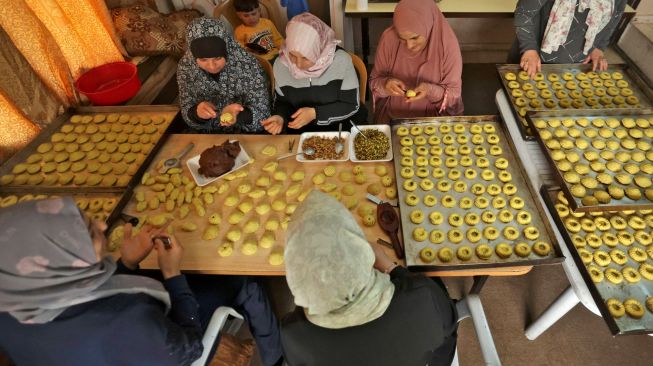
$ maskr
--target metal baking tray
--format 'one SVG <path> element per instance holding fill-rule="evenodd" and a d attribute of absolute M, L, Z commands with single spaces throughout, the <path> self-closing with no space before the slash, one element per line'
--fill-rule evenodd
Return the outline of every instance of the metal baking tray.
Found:
<path fill-rule="evenodd" d="M 564 260 L 548 222 L 542 219 L 544 212 L 537 199 L 534 191 L 525 178 L 526 174 L 512 144 L 495 116 L 472 116 L 468 117 L 436 117 L 393 120 L 393 145 L 395 170 L 400 209 L 401 222 L 407 265 L 416 270 L 447 270 L 502 267 L 526 265 L 536 265 L 560 263 Z M 474 206 L 470 209 L 462 209 L 457 205 L 451 208 L 444 208 L 441 203 L 441 199 L 444 194 L 434 189 L 427 193 L 419 188 L 413 192 L 420 197 L 420 203 L 416 206 L 409 206 L 404 202 L 408 193 L 402 188 L 405 179 L 401 177 L 401 151 L 400 138 L 395 131 L 401 126 L 411 127 L 417 125 L 425 126 L 430 125 L 454 124 L 461 123 L 467 127 L 466 135 L 470 136 L 469 127 L 475 124 L 492 124 L 501 140 L 498 145 L 504 150 L 502 156 L 509 161 L 508 171 L 512 174 L 512 182 L 517 188 L 517 196 L 523 197 L 525 204 L 524 209 L 529 211 L 532 216 L 531 225 L 540 229 L 540 237 L 535 241 L 545 241 L 551 245 L 551 253 L 546 257 L 539 257 L 532 252 L 528 258 L 522 258 L 513 254 L 509 259 L 501 259 L 494 253 L 489 260 L 481 260 L 474 253 L 470 261 L 460 261 L 455 254 L 458 246 L 469 245 L 473 251 L 478 244 L 487 243 L 494 249 L 498 243 L 507 242 L 501 235 L 490 243 L 483 239 L 475 245 L 466 240 L 458 244 L 449 243 L 433 244 L 427 239 L 421 243 L 412 239 L 413 229 L 419 226 L 424 227 L 429 232 L 434 229 L 440 229 L 446 234 L 451 227 L 447 221 L 449 214 L 458 213 L 462 216 L 471 211 L 478 213 L 488 210 L 498 213 L 501 209 L 494 209 L 491 205 L 483 210 Z M 454 252 L 454 258 L 451 262 L 443 263 L 437 259 L 430 263 L 423 262 L 419 257 L 420 250 L 428 245 L 436 250 L 448 245 Z M 408 216 L 413 209 L 420 209 L 426 214 L 423 224 L 414 225 Z M 437 226 L 432 225 L 428 219 L 428 213 L 435 210 L 440 211 L 445 216 L 443 224 Z M 428 193 L 434 194 L 438 199 L 438 203 L 432 207 L 428 207 L 423 204 L 423 197 Z M 483 181 L 480 177 L 480 168 L 475 168 L 479 174 L 475 180 L 466 180 L 469 188 L 474 183 L 482 183 L 486 186 L 492 183 L 502 183 L 497 179 L 493 181 Z M 471 192 L 457 193 L 453 189 L 447 192 L 458 200 L 464 196 L 476 198 Z M 486 156 L 490 161 L 490 169 L 497 173 L 494 163 L 497 158 L 488 154 Z M 492 225 L 501 231 L 507 225 L 497 219 Z M 485 226 L 482 221 L 474 227 L 482 231 Z M 450 169 L 444 166 L 444 157 L 441 167 L 448 176 Z M 520 233 L 520 238 L 514 241 L 527 241 L 531 246 L 534 242 L 524 239 Z M 525 227 L 514 222 L 510 224 L 521 230 Z M 489 151 L 489 144 L 486 140 L 482 145 Z M 429 176 L 437 186 L 439 179 Z M 507 204 L 505 208 L 510 209 L 513 214 L 517 212 Z M 469 228 L 466 224 L 459 228 L 464 231 Z M 456 167 L 464 172 L 465 167 Z M 485 197 L 492 198 L 489 194 L 485 193 Z M 500 196 L 507 198 L 502 192 Z M 470 147 L 476 146 L 469 142 Z M 454 146 L 460 145 L 454 141 Z M 413 158 L 417 156 L 414 151 Z"/>
<path fill-rule="evenodd" d="M 119 106 L 97 107 L 81 107 L 70 109 L 56 119 L 33 140 L 0 167 L 0 176 L 11 173 L 14 166 L 25 161 L 30 155 L 36 152 L 36 148 L 42 143 L 49 142 L 52 135 L 60 130 L 70 119 L 73 115 L 78 114 L 115 113 L 164 113 L 170 115 L 162 125 L 164 129 L 160 136 L 126 186 L 103 187 L 97 186 L 80 186 L 68 185 L 64 186 L 58 185 L 51 186 L 41 185 L 14 185 L 0 186 L 0 191 L 5 192 L 27 193 L 36 194 L 61 193 L 122 192 L 128 187 L 134 187 L 139 181 L 146 168 L 168 137 L 168 131 L 179 110 L 179 106 L 171 105 L 149 105 L 145 106 Z"/>
<path fill-rule="evenodd" d="M 642 193 L 641 199 L 635 201 L 627 197 L 617 200 L 613 200 L 609 203 L 590 206 L 586 206 L 581 202 L 581 198 L 574 197 L 571 193 L 569 184 L 563 178 L 563 172 L 559 170 L 551 155 L 551 152 L 538 132 L 537 140 L 547 159 L 552 166 L 554 174 L 574 211 L 588 212 L 595 211 L 611 211 L 653 209 L 653 202 L 647 199 L 643 194 L 644 189 L 637 187 L 634 181 L 627 185 L 622 185 L 615 180 L 614 183 L 622 188 L 638 188 Z M 630 118 L 644 118 L 653 122 L 653 109 L 634 109 L 592 110 L 569 110 L 563 111 L 529 112 L 526 117 L 532 129 L 537 130 L 534 124 L 535 120 L 564 119 L 569 118 L 573 119 L 586 118 L 591 121 L 599 118 L 604 119 L 612 117 L 617 119 Z M 572 149 L 582 158 L 578 162 L 590 165 L 583 155 L 583 150 L 601 152 L 590 145 L 588 149 L 582 150 L 576 148 Z M 598 173 L 590 169 L 588 176 L 596 178 Z M 645 136 L 641 139 L 653 144 L 653 139 Z M 621 151 L 628 151 L 620 146 L 619 150 L 611 151 L 616 154 Z M 631 160 L 620 164 L 634 163 L 641 164 Z M 605 163 L 605 159 L 599 157 L 597 161 Z M 608 141 L 598 135 L 593 140 L 600 139 Z M 620 141 L 614 135 L 611 140 Z M 548 127 L 549 131 L 553 132 L 554 128 Z M 645 158 L 644 162 L 653 163 Z M 617 174 L 607 170 L 606 173 Z M 641 172 L 636 175 L 647 175 Z M 559 128 L 566 129 L 562 124 Z M 588 194 L 594 190 L 587 190 Z M 585 135 L 583 139 L 589 139 Z"/>
<path fill-rule="evenodd" d="M 130 196 L 119 193 L 95 193 L 61 194 L 54 193 L 50 194 L 38 194 L 16 193 L 2 193 L 0 196 L 0 202 L 7 197 L 11 196 L 15 196 L 20 200 L 21 199 L 25 200 L 27 195 L 28 196 L 27 200 L 31 200 L 36 198 L 39 196 L 47 196 L 45 198 L 49 198 L 65 196 L 70 196 L 75 200 L 83 198 L 89 201 L 99 198 L 100 199 L 114 199 L 115 203 L 109 212 L 102 210 L 100 211 L 107 214 L 102 219 L 110 226 L 117 220 L 124 206 L 128 203 Z M 92 218 L 101 219 L 97 217 L 93 217 L 94 213 L 87 209 L 84 212 Z"/>
<path fill-rule="evenodd" d="M 553 218 L 554 222 L 562 236 L 601 314 L 613 335 L 624 335 L 647 334 L 653 333 L 653 313 L 645 309 L 645 315 L 640 319 L 635 319 L 625 315 L 620 318 L 616 319 L 610 314 L 605 301 L 610 298 L 616 298 L 622 302 L 627 298 L 634 298 L 640 301 L 644 307 L 646 298 L 653 295 L 653 282 L 642 278 L 637 284 L 628 284 L 625 280 L 619 285 L 610 284 L 605 278 L 601 283 L 594 283 L 588 271 L 571 239 L 571 234 L 567 231 L 565 226 L 554 206 L 557 201 L 557 195 L 561 188 L 544 185 L 540 192 Z M 636 266 L 640 265 L 628 257 L 628 261 L 625 265 Z M 618 269 L 622 267 L 611 262 L 609 267 Z M 626 231 L 635 232 L 629 226 Z M 612 227 L 609 232 L 617 233 Z M 653 263 L 649 257 L 646 263 Z M 602 244 L 603 251 L 608 247 Z M 623 245 L 616 246 L 623 250 Z M 613 215 L 604 213 L 608 217 Z M 639 246 L 635 242 L 632 246 Z"/>
<path fill-rule="evenodd" d="M 629 83 L 629 88 L 633 91 L 633 95 L 637 96 L 640 102 L 638 107 L 653 107 L 653 92 L 644 80 L 631 68 L 626 64 L 610 64 L 608 68 L 607 72 L 611 73 L 617 71 L 622 73 L 623 79 Z M 521 69 L 518 64 L 498 64 L 496 65 L 499 78 L 509 100 L 515 119 L 520 122 L 518 126 L 524 140 L 535 140 L 533 131 L 527 123 L 524 117 L 520 116 L 519 109 L 515 104 L 515 97 L 513 97 L 507 81 L 504 76 L 508 72 L 518 73 Z M 560 74 L 568 72 L 575 74 L 582 72 L 589 72 L 592 68 L 592 64 L 543 64 L 541 72 L 545 75 L 544 82 L 546 82 L 549 90 L 553 91 L 551 88 L 551 83 L 546 76 L 550 73 L 556 73 Z M 552 109 L 544 107 L 535 109 L 527 105 L 525 107 L 527 111 L 531 111 L 562 110 L 558 103 L 559 99 L 553 94 L 551 98 L 556 102 L 556 107 Z M 589 110 L 598 109 L 605 110 L 613 108 L 606 108 L 600 104 L 596 108 L 592 108 L 586 105 Z M 533 80 L 523 81 L 517 79 L 521 86 L 524 83 L 535 84 Z M 538 93 L 538 100 L 544 101 Z M 583 97 L 581 99 L 584 103 L 587 98 Z M 592 87 L 593 92 L 597 87 Z M 576 90 L 582 90 L 579 86 Z"/>

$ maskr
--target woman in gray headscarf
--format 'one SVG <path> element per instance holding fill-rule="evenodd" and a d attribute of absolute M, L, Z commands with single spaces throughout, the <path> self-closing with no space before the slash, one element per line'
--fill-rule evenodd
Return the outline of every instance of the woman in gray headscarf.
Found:
<path fill-rule="evenodd" d="M 210 315 L 214 309 L 226 303 L 230 306 L 242 305 L 247 310 L 260 310 L 250 304 L 261 304 L 256 298 L 264 297 L 258 287 L 238 281 L 212 282 L 212 292 L 203 294 L 214 308 L 208 310 L 199 304 L 179 268 L 183 249 L 172 236 L 169 249 L 159 240 L 152 244 L 152 237 L 164 235 L 165 228 L 156 229 L 145 226 L 134 236 L 130 225 L 125 225 L 125 238 L 120 248 L 121 259 L 115 262 L 111 256 L 104 254 L 106 224 L 88 220 L 79 210 L 71 198 L 57 198 L 23 203 L 0 210 L 0 315 L 0 348 L 16 365 L 189 365 L 203 353 L 202 343 L 204 312 Z M 155 248 L 164 282 L 138 275 L 138 264 Z M 247 313 L 250 321 L 272 324 L 265 334 L 270 345 L 278 344 L 276 321 L 269 312 Z M 275 351 L 265 353 L 272 358 L 267 364 L 273 364 L 282 355 L 278 346 Z"/>
<path fill-rule="evenodd" d="M 381 248 L 370 244 L 349 211 L 333 197 L 313 190 L 295 212 L 287 233 L 285 255 L 287 281 L 298 308 L 282 321 L 281 336 L 284 356 L 289 365 L 450 365 L 455 352 L 457 323 L 455 307 L 442 284 L 419 275 L 413 276 L 403 267 L 392 262 Z"/>

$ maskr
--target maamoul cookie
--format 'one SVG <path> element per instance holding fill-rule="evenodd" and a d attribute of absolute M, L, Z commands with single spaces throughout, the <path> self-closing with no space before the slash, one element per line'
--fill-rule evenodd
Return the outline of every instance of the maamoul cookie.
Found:
<path fill-rule="evenodd" d="M 443 262 L 450 262 L 453 258 L 453 251 L 449 248 L 447 247 L 443 247 L 445 248 L 441 248 L 438 252 L 438 259 Z"/>
<path fill-rule="evenodd" d="M 539 241 L 534 244 L 532 250 L 533 248 L 533 252 L 539 256 L 543 257 L 549 255 L 551 248 L 550 244 L 547 243 L 542 241 Z"/>
<path fill-rule="evenodd" d="M 604 272 L 605 278 L 610 282 L 614 284 L 619 284 L 623 282 L 623 275 L 617 270 L 613 268 L 607 268 Z"/>
<path fill-rule="evenodd" d="M 419 254 L 420 258 L 423 262 L 430 263 L 434 261 L 436 257 L 436 251 L 429 247 L 426 247 L 421 250 Z"/>
<path fill-rule="evenodd" d="M 620 318 L 624 316 L 625 314 L 625 308 L 623 304 L 618 300 L 614 298 L 611 298 L 606 301 L 606 304 L 611 315 L 615 318 Z"/>
<path fill-rule="evenodd" d="M 476 247 L 475 252 L 477 256 L 481 259 L 489 259 L 492 255 L 493 251 L 491 247 L 489 245 L 485 244 L 481 244 Z"/>
<path fill-rule="evenodd" d="M 472 255 L 472 249 L 468 246 L 462 246 L 457 249 L 456 254 L 456 255 L 459 259 L 463 261 L 467 261 L 471 259 Z"/>
<path fill-rule="evenodd" d="M 630 298 L 625 300 L 623 304 L 625 309 L 626 314 L 633 318 L 638 319 L 642 318 L 643 317 L 645 312 L 644 308 L 640 302 L 635 299 Z"/>
<path fill-rule="evenodd" d="M 418 227 L 413 230 L 412 236 L 415 241 L 421 242 L 427 239 L 428 235 L 427 231 L 423 228 L 422 227 Z"/>

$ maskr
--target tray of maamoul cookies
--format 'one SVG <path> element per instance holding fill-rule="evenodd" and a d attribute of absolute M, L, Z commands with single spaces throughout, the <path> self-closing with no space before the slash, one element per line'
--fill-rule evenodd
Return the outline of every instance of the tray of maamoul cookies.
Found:
<path fill-rule="evenodd" d="M 563 258 L 547 221 L 532 189 L 524 178 L 523 168 L 513 147 L 495 116 L 477 116 L 473 117 L 439 117 L 396 120 L 393 129 L 393 147 L 403 236 L 407 265 L 424 269 L 460 269 L 560 263 Z"/>
<path fill-rule="evenodd" d="M 653 210 L 638 210 L 599 212 L 578 212 L 573 211 L 565 194 L 559 188 L 543 186 L 541 192 L 545 202 L 603 317 L 614 335 L 644 334 L 653 332 L 653 239 L 650 234 L 653 229 Z"/>
<path fill-rule="evenodd" d="M 299 136 L 241 135 L 185 135 L 171 135 L 143 176 L 124 212 L 139 218 L 140 222 L 158 227 L 167 226 L 185 247 L 185 256 L 181 264 L 182 270 L 210 273 L 283 274 L 283 256 L 285 233 L 295 209 L 314 188 L 334 196 L 350 209 L 371 242 L 380 237 L 387 238 L 376 224 L 376 205 L 365 199 L 368 192 L 384 200 L 395 199 L 397 194 L 391 162 L 360 164 L 349 162 L 315 162 L 308 164 L 299 162 L 293 157 L 277 160 L 281 156 L 297 150 Z M 212 182 L 201 187 L 196 184 L 185 162 L 213 146 L 222 144 L 225 140 L 236 141 L 249 155 L 252 161 Z M 180 167 L 160 173 L 159 168 L 162 161 L 182 151 L 191 142 L 195 146 L 183 159 Z M 141 268 L 157 268 L 156 255 L 150 255 L 141 264 Z M 118 225 L 110 236 L 111 242 L 118 243 L 125 229 Z M 295 142 L 293 150 L 289 151 L 290 140 Z"/>
<path fill-rule="evenodd" d="M 625 64 L 610 64 L 607 71 L 592 71 L 592 64 L 543 64 L 541 71 L 531 80 L 525 71 L 521 70 L 519 64 L 499 64 L 497 68 L 498 74 L 511 105 L 515 118 L 519 121 L 518 125 L 523 138 L 527 140 L 533 140 L 535 131 L 526 122 L 527 111 L 557 110 L 572 109 L 603 109 L 653 107 L 653 93 L 642 78 Z"/>
<path fill-rule="evenodd" d="M 49 191 L 77 192 L 81 189 L 85 190 L 122 191 L 132 182 L 138 180 L 142 166 L 147 164 L 150 154 L 161 146 L 168 127 L 178 112 L 178 106 L 123 106 L 101 107 L 80 107 L 67 112 L 58 118 L 38 135 L 36 139 L 0 167 L 0 189 L 4 191 L 39 193 L 43 190 Z"/>
<path fill-rule="evenodd" d="M 82 194 L 74 194 L 72 196 L 80 210 L 86 214 L 90 219 L 108 222 L 112 222 L 116 219 L 111 217 L 113 215 L 117 216 L 121 209 L 119 206 L 122 195 L 119 193 L 84 193 Z M 62 196 L 57 194 L 28 194 L 20 193 L 16 194 L 8 193 L 0 193 L 0 209 L 12 206 L 18 203 L 25 201 L 53 198 Z"/>
<path fill-rule="evenodd" d="M 547 158 L 554 168 L 554 172 L 569 202 L 571 208 L 575 211 L 615 211 L 641 209 L 653 209 L 653 109 L 614 109 L 616 110 L 584 111 L 530 112 L 527 117 L 529 123 L 536 132 L 537 139 Z"/>

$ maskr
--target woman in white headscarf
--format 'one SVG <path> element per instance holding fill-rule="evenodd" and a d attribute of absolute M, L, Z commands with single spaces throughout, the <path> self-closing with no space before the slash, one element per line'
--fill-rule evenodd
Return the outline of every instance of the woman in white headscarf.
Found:
<path fill-rule="evenodd" d="M 527 72 L 531 78 L 540 71 L 542 63 L 562 64 L 579 63 L 592 63 L 592 70 L 606 70 L 608 65 L 604 52 L 609 45 L 610 39 L 624 11 L 627 1 L 623 0 L 519 0 L 515 12 L 514 23 L 517 37 L 509 56 L 509 62 L 519 63 L 523 70 Z"/>
<path fill-rule="evenodd" d="M 367 111 L 359 102 L 359 81 L 350 56 L 346 51 L 337 47 L 340 41 L 336 40 L 334 31 L 316 16 L 309 13 L 302 13 L 292 18 L 288 23 L 286 29 L 286 40 L 273 66 L 275 82 L 275 103 L 271 117 L 261 122 L 263 126 L 270 134 L 278 134 L 284 131 L 291 133 L 320 130 L 333 130 L 338 128 L 338 124 L 342 122 L 345 129 L 349 129 L 348 119 L 363 123 L 367 117 Z"/>
<path fill-rule="evenodd" d="M 457 324 L 456 310 L 443 285 L 420 275 L 412 275 L 403 267 L 392 262 L 381 248 L 371 245 L 349 211 L 332 197 L 318 191 L 312 191 L 294 213 L 287 233 L 285 255 L 287 281 L 297 308 L 282 321 L 281 336 L 284 356 L 289 365 L 450 365 L 455 352 Z"/>
<path fill-rule="evenodd" d="M 26 202 L 0 210 L 0 327 L 0 348 L 16 365 L 189 365 L 203 353 L 202 336 L 213 310 L 222 305 L 242 307 L 260 347 L 262 342 L 265 365 L 278 363 L 281 356 L 277 323 L 260 288 L 243 277 L 214 280 L 209 286 L 199 283 L 190 287 L 180 268 L 183 249 L 172 236 L 169 249 L 159 239 L 153 244 L 152 237 L 165 235 L 165 228 L 156 229 L 145 226 L 134 236 L 130 225 L 125 226 L 125 238 L 120 247 L 121 259 L 117 261 L 104 253 L 106 224 L 89 220 L 80 211 L 70 197 Z M 138 265 L 152 250 L 156 249 L 163 282 L 137 274 Z"/>

